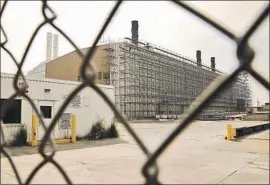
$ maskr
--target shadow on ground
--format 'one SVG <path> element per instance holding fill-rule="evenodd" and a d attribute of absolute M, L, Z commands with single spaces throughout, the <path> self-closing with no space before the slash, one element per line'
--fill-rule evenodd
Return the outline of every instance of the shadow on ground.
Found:
<path fill-rule="evenodd" d="M 124 143 L 128 143 L 128 142 L 120 138 L 115 138 L 117 139 L 107 139 L 92 141 L 77 141 L 76 143 L 58 144 L 55 145 L 56 151 L 60 151 L 71 150 L 86 148 L 96 147 L 108 145 L 112 145 Z M 36 147 L 24 146 L 22 147 L 5 147 L 6 150 L 10 156 L 18 156 L 27 155 L 38 154 L 38 146 Z M 46 152 L 50 152 L 53 150 L 52 149 L 48 144 L 45 149 Z M 1 153 L 1 158 L 6 157 L 6 156 Z"/>

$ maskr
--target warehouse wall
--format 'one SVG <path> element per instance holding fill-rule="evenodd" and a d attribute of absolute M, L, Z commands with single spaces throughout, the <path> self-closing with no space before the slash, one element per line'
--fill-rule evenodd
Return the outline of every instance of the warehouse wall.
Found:
<path fill-rule="evenodd" d="M 72 52 L 51 61 L 46 64 L 46 78 L 58 79 L 63 80 L 77 81 L 80 75 L 80 69 L 82 62 L 82 60 L 79 55 L 76 51 Z M 106 46 L 97 46 L 95 53 L 91 60 L 91 64 L 93 65 L 95 70 L 97 73 L 97 78 L 95 82 L 95 83 L 100 84 L 105 84 L 107 83 L 103 80 L 98 78 L 99 76 L 99 72 L 103 72 L 100 74 L 104 74 L 104 72 L 108 72 L 108 64 L 106 56 L 106 52 L 102 49 Z M 81 49 L 82 53 L 86 54 L 89 48 L 83 48 L 85 49 Z"/>

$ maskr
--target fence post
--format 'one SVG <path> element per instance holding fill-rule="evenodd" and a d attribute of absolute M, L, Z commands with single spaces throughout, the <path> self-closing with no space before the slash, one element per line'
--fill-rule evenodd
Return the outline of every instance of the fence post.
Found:
<path fill-rule="evenodd" d="M 72 143 L 75 143 L 76 141 L 76 115 L 72 115 Z"/>
<path fill-rule="evenodd" d="M 31 146 L 37 146 L 37 117 L 34 113 L 32 116 L 32 127 L 31 142 Z"/>

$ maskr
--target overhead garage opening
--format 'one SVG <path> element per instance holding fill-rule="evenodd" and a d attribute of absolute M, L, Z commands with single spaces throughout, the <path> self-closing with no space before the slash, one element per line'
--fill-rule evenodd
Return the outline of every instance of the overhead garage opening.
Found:
<path fill-rule="evenodd" d="M 5 111 L 2 107 L 2 105 L 8 100 L 6 99 L 1 99 L 1 103 L 0 101 L 1 107 L 1 114 L 5 112 L 6 112 L 5 115 L 0 115 L 5 117 L 2 118 L 4 124 L 16 124 L 21 123 L 21 100 L 11 100 L 9 101 L 9 105 L 10 106 L 6 107 L 5 106 Z M 8 108 L 7 111 L 6 108 L 7 108 Z"/>

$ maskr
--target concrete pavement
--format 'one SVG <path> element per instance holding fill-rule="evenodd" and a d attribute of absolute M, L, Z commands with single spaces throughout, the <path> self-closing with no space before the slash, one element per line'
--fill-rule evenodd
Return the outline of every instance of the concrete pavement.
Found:
<path fill-rule="evenodd" d="M 206 184 L 204 183 L 219 184 L 228 183 L 269 184 L 269 130 L 255 134 L 249 136 L 235 141 L 226 141 L 224 138 L 228 121 L 202 121 L 195 122 L 182 134 L 177 138 L 158 159 L 158 164 L 160 168 L 159 177 L 160 181 L 165 184 L 174 183 L 185 183 L 187 184 L 196 183 Z M 124 128 L 119 126 L 122 139 L 129 142 L 110 145 L 88 148 L 60 151 L 56 153 L 55 160 L 59 162 L 71 179 L 73 183 L 120 183 L 144 183 L 144 179 L 141 173 L 141 169 L 146 159 L 146 157 Z M 149 123 L 131 124 L 145 144 L 151 151 L 155 150 L 160 144 L 177 125 L 174 121 L 170 123 Z M 34 167 L 42 160 L 39 154 L 32 154 L 34 155 L 14 156 L 13 159 L 18 167 L 23 180 L 25 180 Z M 31 183 L 65 183 L 65 182 L 55 167 L 50 164 L 46 164 L 37 174 Z M 2 183 L 17 183 L 12 170 L 6 158 L 1 158 L 1 179 Z M 234 126 L 239 125 L 247 126 L 251 124 L 261 124 L 258 122 L 229 121 Z"/>
<path fill-rule="evenodd" d="M 77 141 L 76 143 L 72 144 L 71 143 L 65 144 L 56 144 L 55 147 L 56 151 L 63 151 L 70 150 L 87 148 L 98 147 L 107 145 L 111 145 L 123 143 L 127 143 L 128 142 L 120 138 L 113 138 L 111 139 L 106 139 L 95 141 L 90 141 L 86 140 L 82 141 Z M 38 154 L 38 147 L 25 146 L 23 147 L 7 147 L 6 149 L 10 156 L 20 156 L 27 155 Z M 48 145 L 46 145 L 45 150 L 47 152 L 52 152 L 52 148 Z M 2 154 L 1 152 L 1 157 L 6 157 Z"/>

